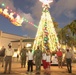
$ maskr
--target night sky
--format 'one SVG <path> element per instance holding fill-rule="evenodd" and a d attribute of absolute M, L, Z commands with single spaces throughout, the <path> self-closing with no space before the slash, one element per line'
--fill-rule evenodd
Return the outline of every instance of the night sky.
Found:
<path fill-rule="evenodd" d="M 39 23 L 42 13 L 42 3 L 38 0 L 0 0 L 0 6 L 3 2 L 5 5 L 6 6 L 7 6 L 18 14 L 22 17 L 25 17 L 28 21 L 33 23 L 37 25 L 39 25 Z M 54 19 L 57 23 L 58 21 L 59 27 L 60 27 L 62 28 L 73 21 L 74 20 L 76 19 L 76 0 L 54 0 L 54 2 L 50 5 L 51 7 L 49 10 L 51 15 Z M 1 15 L 0 16 L 0 30 L 2 30 L 4 32 L 18 35 L 23 36 L 35 37 L 37 30 L 37 28 L 36 28 L 30 24 L 24 21 L 25 22 L 23 22 L 21 27 L 16 26 L 12 24 L 11 23 L 8 19 Z"/>

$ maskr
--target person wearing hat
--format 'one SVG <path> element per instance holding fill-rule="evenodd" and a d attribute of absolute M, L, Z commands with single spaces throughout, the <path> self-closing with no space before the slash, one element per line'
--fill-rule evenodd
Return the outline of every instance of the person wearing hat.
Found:
<path fill-rule="evenodd" d="M 12 48 L 11 44 L 8 44 L 8 49 L 5 50 L 5 66 L 4 73 L 6 73 L 7 72 L 7 68 L 8 68 L 8 73 L 12 72 L 11 71 L 12 59 L 13 53 L 14 55 L 14 50 Z M 9 65 L 9 69 L 8 67 Z"/>
<path fill-rule="evenodd" d="M 68 50 L 70 49 L 66 49 L 67 53 L 66 51 L 65 56 L 67 67 L 69 73 L 72 73 L 72 66 L 71 65 L 73 57 L 73 53 Z"/>

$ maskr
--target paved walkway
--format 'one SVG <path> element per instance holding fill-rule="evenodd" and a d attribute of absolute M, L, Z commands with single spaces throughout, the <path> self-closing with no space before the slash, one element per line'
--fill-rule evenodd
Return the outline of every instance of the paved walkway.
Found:
<path fill-rule="evenodd" d="M 50 69 L 51 75 L 76 75 L 76 64 L 74 64 L 72 66 L 73 68 L 73 72 L 71 74 L 67 72 L 67 69 L 65 65 L 63 68 L 58 68 L 58 66 L 51 66 L 51 71 Z M 13 63 L 12 67 L 12 71 L 10 75 L 36 75 L 35 72 L 35 65 L 34 68 L 34 72 L 32 73 L 26 74 L 26 72 L 27 68 L 21 68 L 20 63 Z M 0 75 L 9 75 L 7 74 L 3 74 L 4 68 L 3 66 L 2 68 L 0 64 Z M 42 66 L 41 68 L 41 74 L 39 75 L 44 75 L 44 71 Z"/>

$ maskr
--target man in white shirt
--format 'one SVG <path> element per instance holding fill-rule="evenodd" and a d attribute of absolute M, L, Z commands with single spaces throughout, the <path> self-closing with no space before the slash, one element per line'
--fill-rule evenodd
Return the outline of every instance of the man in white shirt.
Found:
<path fill-rule="evenodd" d="M 27 53 L 28 61 L 28 68 L 26 73 L 30 72 L 30 69 L 32 73 L 33 71 L 33 54 L 31 49 L 30 52 Z"/>
<path fill-rule="evenodd" d="M 8 68 L 8 73 L 12 72 L 11 71 L 11 69 L 12 57 L 14 53 L 14 51 L 11 47 L 11 44 L 8 44 L 8 49 L 5 50 L 5 68 L 4 73 L 6 73 L 7 72 L 7 68 Z M 8 67 L 9 64 L 9 69 Z"/>
<path fill-rule="evenodd" d="M 71 65 L 73 57 L 73 53 L 68 50 L 70 49 L 67 49 L 67 51 L 65 55 L 66 62 L 67 64 L 67 68 L 69 73 L 72 73 L 72 66 Z"/>

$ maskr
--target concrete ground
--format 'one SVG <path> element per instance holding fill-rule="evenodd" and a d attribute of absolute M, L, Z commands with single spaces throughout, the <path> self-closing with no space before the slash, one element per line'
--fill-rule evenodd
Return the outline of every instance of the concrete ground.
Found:
<path fill-rule="evenodd" d="M 50 66 L 50 71 L 51 75 L 76 75 L 76 64 L 72 64 L 72 73 L 71 74 L 67 72 L 67 70 L 66 66 L 63 66 L 63 68 L 58 68 L 58 66 Z M 32 73 L 26 74 L 27 69 L 27 65 L 25 68 L 21 68 L 20 63 L 18 62 L 13 62 L 12 65 L 12 71 L 10 75 L 37 75 L 35 73 L 35 65 L 34 68 L 34 72 Z M 4 66 L 3 68 L 1 65 L 0 63 L 0 75 L 8 75 L 10 74 L 3 74 L 4 70 Z M 39 75 L 44 75 L 44 71 L 42 66 L 41 68 L 41 74 Z"/>

